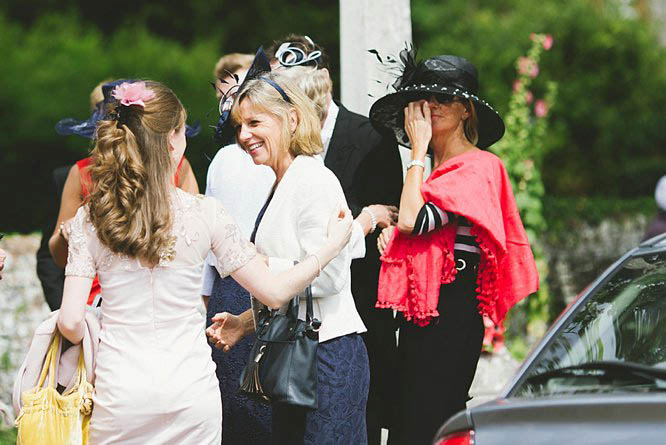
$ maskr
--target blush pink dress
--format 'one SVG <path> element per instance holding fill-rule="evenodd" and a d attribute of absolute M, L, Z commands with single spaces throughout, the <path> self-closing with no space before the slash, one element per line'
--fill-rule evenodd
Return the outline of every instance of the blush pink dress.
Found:
<path fill-rule="evenodd" d="M 204 330 L 204 319 L 200 312 L 202 266 L 209 251 L 213 251 L 220 275 L 225 276 L 246 264 L 256 253 L 254 246 L 243 237 L 233 219 L 214 198 L 196 197 L 174 188 L 171 195 L 174 246 L 154 268 L 143 267 L 137 259 L 115 254 L 100 242 L 85 207 L 80 208 L 72 225 L 66 275 L 92 278 L 97 274 L 105 295 L 101 307 L 102 327 L 96 366 L 94 405 L 90 428 L 90 444 L 220 444 L 222 417 L 219 387 Z"/>

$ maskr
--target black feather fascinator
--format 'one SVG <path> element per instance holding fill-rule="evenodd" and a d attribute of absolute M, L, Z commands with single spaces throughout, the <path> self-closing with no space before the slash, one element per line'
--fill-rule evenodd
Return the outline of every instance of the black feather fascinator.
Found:
<path fill-rule="evenodd" d="M 236 82 L 223 95 L 219 103 L 219 118 L 215 130 L 215 139 L 222 141 L 226 141 L 233 138 L 232 130 L 228 124 L 233 103 L 236 96 L 248 81 L 259 78 L 263 75 L 271 72 L 270 62 L 262 46 L 256 52 L 255 57 L 242 82 L 240 82 L 239 76 L 234 73 L 229 73 L 232 82 Z M 219 80 L 228 85 L 231 82 L 224 79 Z"/>

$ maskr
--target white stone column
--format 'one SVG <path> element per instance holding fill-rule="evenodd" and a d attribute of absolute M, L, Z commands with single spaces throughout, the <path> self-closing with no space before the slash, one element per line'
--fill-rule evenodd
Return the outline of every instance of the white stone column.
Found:
<path fill-rule="evenodd" d="M 666 46 L 666 3 L 662 0 L 652 0 L 651 5 L 651 12 L 653 18 L 657 24 L 657 28 L 660 39 L 662 45 Z"/>
<path fill-rule="evenodd" d="M 379 62 L 373 54 L 368 53 L 368 49 L 377 49 L 383 56 L 388 55 L 397 56 L 400 50 L 404 48 L 406 42 L 411 42 L 411 17 L 409 0 L 340 0 L 340 33 L 341 101 L 349 110 L 366 115 L 375 99 L 387 94 L 386 85 L 392 80 L 381 70 Z M 372 94 L 375 98 L 369 97 L 368 93 Z"/>
<path fill-rule="evenodd" d="M 387 88 L 395 79 L 381 65 L 375 56 L 367 51 L 374 48 L 384 58 L 388 55 L 396 58 L 406 44 L 412 42 L 411 12 L 409 0 L 340 0 L 340 33 L 341 101 L 349 110 L 367 116 L 373 101 L 394 90 Z M 400 145 L 400 152 L 403 163 L 403 176 L 409 157 L 409 150 Z M 430 165 L 426 165 L 425 179 L 430 174 Z"/>

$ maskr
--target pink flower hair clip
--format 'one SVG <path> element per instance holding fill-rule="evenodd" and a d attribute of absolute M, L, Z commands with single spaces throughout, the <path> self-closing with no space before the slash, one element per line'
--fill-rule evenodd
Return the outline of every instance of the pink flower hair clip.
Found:
<path fill-rule="evenodd" d="M 112 96 L 125 106 L 138 105 L 145 108 L 145 103 L 155 97 L 155 93 L 146 86 L 145 82 L 141 81 L 133 82 L 134 83 L 125 82 L 115 87 L 112 91 Z"/>

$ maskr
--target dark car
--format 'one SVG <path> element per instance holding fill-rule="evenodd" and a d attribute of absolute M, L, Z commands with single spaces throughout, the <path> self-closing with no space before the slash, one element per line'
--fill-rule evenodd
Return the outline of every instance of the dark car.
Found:
<path fill-rule="evenodd" d="M 555 444 L 560 445 L 591 444 L 666 444 L 666 234 L 645 242 L 625 255 L 610 267 L 577 298 L 557 319 L 497 399 L 459 413 L 442 426 L 436 436 L 434 443 L 440 445 Z"/>

